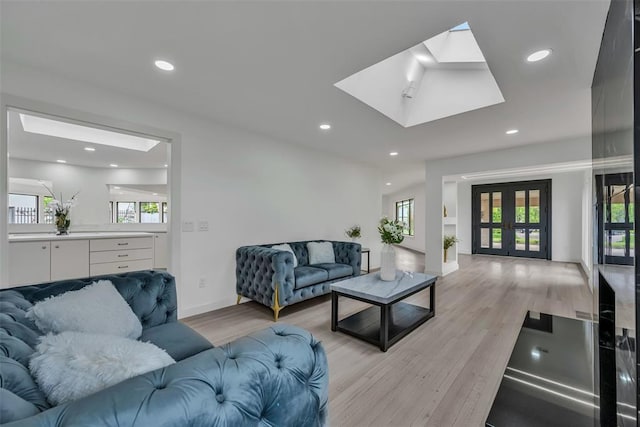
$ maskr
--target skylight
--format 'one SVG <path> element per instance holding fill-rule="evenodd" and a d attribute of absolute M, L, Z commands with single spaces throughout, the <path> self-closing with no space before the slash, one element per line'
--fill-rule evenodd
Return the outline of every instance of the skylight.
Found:
<path fill-rule="evenodd" d="M 463 22 L 414 46 L 354 74 L 336 83 L 336 87 L 351 95 L 405 127 L 409 127 L 504 102 L 503 97 L 468 22 Z"/>
<path fill-rule="evenodd" d="M 450 32 L 459 31 L 470 30 L 470 27 L 467 21 L 463 23 L 458 25 L 459 26 L 454 27 L 449 30 Z"/>
<path fill-rule="evenodd" d="M 147 152 L 157 145 L 160 141 L 122 133 L 115 132 L 46 118 L 37 116 L 20 113 L 19 115 L 24 131 L 32 133 L 79 141 L 139 151 Z"/>

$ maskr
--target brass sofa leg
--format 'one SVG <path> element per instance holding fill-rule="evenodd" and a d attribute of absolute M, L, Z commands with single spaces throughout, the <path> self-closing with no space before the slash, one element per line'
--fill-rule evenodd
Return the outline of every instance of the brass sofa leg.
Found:
<path fill-rule="evenodd" d="M 272 308 L 272 309 L 274 313 L 274 322 L 278 322 L 279 313 L 282 308 L 279 304 L 278 287 L 277 283 L 275 288 L 274 295 L 274 302 Z"/>
<path fill-rule="evenodd" d="M 237 296 L 237 304 L 241 304 L 240 303 L 242 297 L 239 293 Z"/>

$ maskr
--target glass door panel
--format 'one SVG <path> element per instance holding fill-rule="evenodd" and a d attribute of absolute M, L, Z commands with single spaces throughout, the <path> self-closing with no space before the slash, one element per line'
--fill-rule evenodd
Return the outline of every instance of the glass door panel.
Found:
<path fill-rule="evenodd" d="M 502 192 L 492 192 L 492 223 L 502 223 Z"/>
<path fill-rule="evenodd" d="M 526 222 L 526 191 L 515 191 L 515 222 L 519 224 Z"/>
<path fill-rule="evenodd" d="M 528 237 L 529 251 L 533 251 L 537 252 L 540 251 L 540 230 L 538 229 L 529 229 Z"/>
<path fill-rule="evenodd" d="M 515 232 L 515 248 L 516 250 L 525 251 L 527 246 L 526 243 L 526 230 L 524 229 L 516 229 Z"/>
<path fill-rule="evenodd" d="M 492 247 L 496 249 L 502 249 L 502 229 L 498 228 L 492 228 Z"/>
<path fill-rule="evenodd" d="M 491 230 L 488 228 L 482 228 L 481 231 L 481 247 L 484 248 L 490 248 L 489 231 Z"/>
<path fill-rule="evenodd" d="M 529 217 L 528 222 L 533 224 L 540 222 L 540 190 L 529 190 Z"/>
<path fill-rule="evenodd" d="M 480 197 L 480 204 L 481 202 L 480 211 L 480 221 L 483 223 L 489 223 L 490 205 L 489 197 L 489 193 L 482 193 Z"/>

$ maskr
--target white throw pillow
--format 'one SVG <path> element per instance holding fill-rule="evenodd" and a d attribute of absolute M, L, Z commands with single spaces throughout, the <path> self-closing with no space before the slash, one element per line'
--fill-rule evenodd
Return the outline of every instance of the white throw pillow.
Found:
<path fill-rule="evenodd" d="M 275 245 L 270 248 L 282 251 L 287 251 L 293 254 L 293 268 L 297 267 L 298 263 L 297 258 L 294 252 L 290 246 L 291 245 L 284 243 L 286 244 L 276 245 Z"/>
<path fill-rule="evenodd" d="M 140 321 L 133 312 L 131 308 L 109 280 L 101 280 L 76 291 L 71 291 L 40 301 L 28 310 L 27 317 L 33 320 L 38 328 L 45 333 L 71 331 L 106 334 L 136 339 L 141 336 L 142 328 Z"/>
<path fill-rule="evenodd" d="M 307 247 L 309 254 L 309 264 L 335 263 L 335 256 L 332 243 L 330 242 L 308 242 Z"/>
<path fill-rule="evenodd" d="M 50 334 L 42 337 L 30 361 L 29 367 L 32 375 L 51 404 L 56 405 L 82 398 L 129 378 L 176 363 L 165 351 L 152 344 L 110 335 L 89 334 L 78 332 L 64 332 L 57 335 Z"/>

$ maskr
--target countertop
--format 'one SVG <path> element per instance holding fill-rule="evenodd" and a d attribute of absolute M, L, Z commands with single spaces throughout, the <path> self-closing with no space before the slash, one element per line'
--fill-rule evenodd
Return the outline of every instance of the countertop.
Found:
<path fill-rule="evenodd" d="M 36 233 L 14 234 L 9 234 L 8 241 L 10 242 L 50 241 L 69 240 L 98 239 L 118 238 L 141 237 L 152 237 L 155 233 L 147 232 L 71 232 L 67 235 L 57 235 L 54 233 Z"/>

